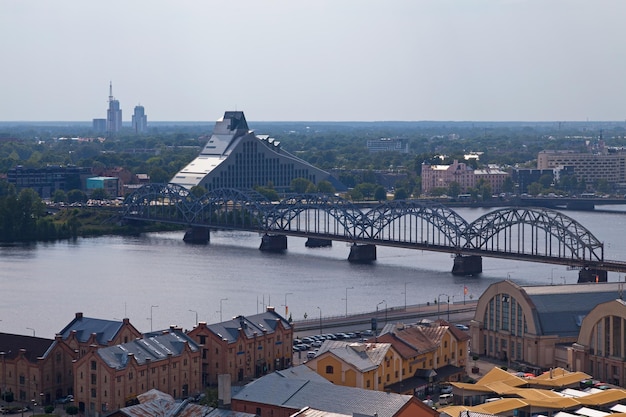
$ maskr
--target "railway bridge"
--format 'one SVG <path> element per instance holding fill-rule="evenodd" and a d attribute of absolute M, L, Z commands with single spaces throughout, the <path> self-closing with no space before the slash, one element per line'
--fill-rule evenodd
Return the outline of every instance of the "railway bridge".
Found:
<path fill-rule="evenodd" d="M 454 257 L 453 274 L 470 275 L 482 273 L 482 256 L 564 265 L 580 270 L 579 281 L 607 281 L 607 271 L 626 272 L 626 262 L 605 260 L 603 243 L 575 220 L 557 211 L 545 208 L 515 207 L 497 209 L 469 223 L 457 213 L 442 204 L 419 200 L 387 201 L 370 208 L 359 208 L 349 201 L 333 195 L 319 194 L 301 194 L 288 196 L 278 202 L 272 202 L 253 190 L 223 189 L 214 190 L 197 197 L 186 188 L 173 184 L 147 184 L 128 196 L 124 203 L 124 219 L 131 221 L 149 221 L 181 224 L 188 227 L 184 240 L 196 243 L 209 242 L 211 228 L 257 232 L 262 234 L 261 250 L 276 251 L 287 250 L 287 236 L 307 237 L 307 246 L 330 246 L 334 240 L 352 243 L 348 260 L 355 262 L 370 262 L 376 260 L 376 245 L 451 253 Z"/>

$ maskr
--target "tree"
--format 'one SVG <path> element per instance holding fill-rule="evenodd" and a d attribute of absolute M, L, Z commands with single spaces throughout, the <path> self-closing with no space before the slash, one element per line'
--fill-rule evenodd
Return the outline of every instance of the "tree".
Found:
<path fill-rule="evenodd" d="M 323 181 L 319 181 L 318 186 L 317 184 L 318 192 L 328 194 L 334 194 L 336 191 L 332 184 L 329 181 L 325 180 L 321 180 Z"/>
<path fill-rule="evenodd" d="M 168 183 L 171 177 L 163 168 L 159 167 L 154 167 L 149 173 L 151 182 L 154 183 Z"/>
<path fill-rule="evenodd" d="M 454 198 L 456 198 L 461 192 L 461 187 L 459 183 L 455 181 L 453 181 L 449 184 L 448 189 L 448 195 Z"/>
<path fill-rule="evenodd" d="M 69 415 L 77 415 L 79 410 L 77 409 L 79 408 L 73 405 L 70 405 L 65 408 L 66 413 Z"/>
<path fill-rule="evenodd" d="M 504 179 L 502 187 L 503 192 L 510 193 L 511 193 L 514 191 L 515 187 L 515 185 L 511 177 L 509 176 Z"/>
<path fill-rule="evenodd" d="M 394 200 L 406 200 L 409 196 L 407 192 L 404 188 L 397 188 L 395 189 Z"/>
<path fill-rule="evenodd" d="M 530 184 L 529 185 L 527 189 L 528 190 L 528 194 L 533 195 L 537 195 L 542 193 L 543 192 L 543 188 L 541 184 L 538 182 L 534 182 Z"/>
<path fill-rule="evenodd" d="M 67 202 L 67 196 L 66 192 L 60 189 L 56 189 L 53 195 L 53 202 L 57 203 L 66 202 Z"/>
<path fill-rule="evenodd" d="M 312 184 L 310 181 L 304 178 L 296 178 L 291 181 L 290 185 L 291 191 L 295 193 L 302 194 L 306 192 L 310 184 Z"/>
<path fill-rule="evenodd" d="M 110 197 L 106 190 L 103 188 L 95 188 L 91 193 L 90 197 L 95 200 L 105 200 L 110 199 Z"/>
<path fill-rule="evenodd" d="M 202 186 L 198 185 L 191 187 L 190 191 L 190 195 L 191 194 L 196 197 L 199 198 L 206 194 L 207 192 L 206 188 Z"/>
<path fill-rule="evenodd" d="M 374 192 L 374 199 L 378 201 L 383 201 L 387 200 L 387 194 L 385 188 L 381 186 L 377 186 Z"/>
<path fill-rule="evenodd" d="M 78 189 L 72 189 L 74 190 L 70 190 L 67 194 L 67 202 L 71 204 L 72 203 L 83 203 L 87 201 L 87 197 L 85 193 L 82 191 Z"/>

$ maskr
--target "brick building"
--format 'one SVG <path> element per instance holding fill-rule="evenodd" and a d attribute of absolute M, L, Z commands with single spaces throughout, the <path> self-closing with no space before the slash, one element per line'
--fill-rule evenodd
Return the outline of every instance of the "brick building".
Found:
<path fill-rule="evenodd" d="M 142 337 L 129 342 L 103 348 L 93 344 L 74 364 L 73 369 L 75 384 L 74 402 L 85 416 L 99 416 L 136 402 L 137 395 L 154 388 L 176 398 L 185 397 L 201 391 L 201 351 L 198 345 L 180 329 L 172 327 L 168 330 L 146 334 Z"/>
<path fill-rule="evenodd" d="M 242 382 L 258 377 L 270 372 L 287 368 L 292 364 L 293 327 L 287 320 L 274 311 L 274 307 L 267 307 L 267 312 L 247 317 L 241 316 L 236 317 L 231 320 L 209 325 L 202 321 L 187 334 L 200 345 L 202 350 L 202 380 L 205 385 L 216 385 L 218 374 L 230 374 L 232 381 Z"/>

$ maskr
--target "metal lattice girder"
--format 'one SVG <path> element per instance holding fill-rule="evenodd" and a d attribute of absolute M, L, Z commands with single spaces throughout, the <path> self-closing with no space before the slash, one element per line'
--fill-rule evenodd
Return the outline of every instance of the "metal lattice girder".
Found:
<path fill-rule="evenodd" d="M 194 218 L 195 224 L 200 224 L 221 225 L 227 227 L 261 228 L 265 223 L 265 219 L 267 215 L 272 209 L 272 205 L 270 201 L 259 193 L 253 190 L 241 190 L 229 188 L 224 188 L 213 190 L 208 192 L 197 200 L 198 208 Z"/>
<path fill-rule="evenodd" d="M 169 221 L 176 220 L 188 222 L 193 218 L 194 206 L 196 199 L 186 188 L 175 184 L 147 184 L 138 189 L 125 199 L 125 204 L 126 208 L 125 212 L 125 216 L 139 218 L 149 220 L 160 220 Z"/>
<path fill-rule="evenodd" d="M 472 222 L 466 233 L 466 248 L 539 256 L 582 260 L 603 261 L 603 244 L 584 227 L 579 223 L 571 218 L 556 211 L 543 208 L 504 208 L 489 213 Z"/>
<path fill-rule="evenodd" d="M 287 197 L 274 206 L 272 211 L 267 217 L 266 230 L 285 231 L 296 231 L 347 237 L 351 238 L 359 234 L 360 220 L 362 216 L 362 212 L 349 201 L 333 195 L 323 194 L 300 194 Z"/>
<path fill-rule="evenodd" d="M 368 221 L 363 223 L 369 228 L 364 233 L 364 238 L 407 243 L 414 243 L 460 247 L 464 245 L 462 239 L 468 224 L 462 217 L 452 210 L 438 203 L 415 200 L 405 201 L 401 200 L 382 203 L 367 213 Z"/>

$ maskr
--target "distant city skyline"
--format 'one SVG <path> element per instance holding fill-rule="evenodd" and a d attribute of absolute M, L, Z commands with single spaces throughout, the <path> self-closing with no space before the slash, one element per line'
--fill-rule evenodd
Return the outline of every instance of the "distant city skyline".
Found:
<path fill-rule="evenodd" d="M 225 111 L 242 110 L 253 121 L 626 121 L 626 53 L 620 29 L 626 16 L 626 2 L 619 0 L 474 0 L 466 3 L 456 0 L 359 0 L 302 2 L 278 1 L 207 2 L 196 0 L 174 3 L 163 0 L 126 2 L 115 0 L 105 3 L 62 0 L 52 3 L 3 1 L 0 11 L 0 45 L 4 54 L 0 72 L 0 121 L 87 121 L 104 117 L 107 101 L 103 89 L 112 80 L 117 98 L 130 116 L 135 103 L 145 104 L 152 121 L 216 121 Z"/>

